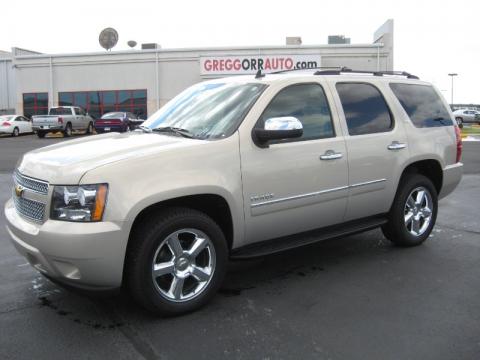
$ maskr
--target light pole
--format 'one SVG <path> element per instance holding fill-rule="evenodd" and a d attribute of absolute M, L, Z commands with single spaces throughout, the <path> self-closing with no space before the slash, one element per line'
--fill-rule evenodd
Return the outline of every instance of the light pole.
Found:
<path fill-rule="evenodd" d="M 451 105 L 453 105 L 453 88 L 454 80 L 453 80 L 455 76 L 459 76 L 458 75 L 457 73 L 450 73 L 447 75 L 451 77 Z"/>

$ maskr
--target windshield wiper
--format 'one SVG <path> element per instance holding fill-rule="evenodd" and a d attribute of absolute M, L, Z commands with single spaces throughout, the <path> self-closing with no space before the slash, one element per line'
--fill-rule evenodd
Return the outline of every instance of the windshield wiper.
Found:
<path fill-rule="evenodd" d="M 152 131 L 156 132 L 160 132 L 173 133 L 180 135 L 187 138 L 195 138 L 195 136 L 191 133 L 188 130 L 176 127 L 166 126 L 168 127 L 161 127 L 152 129 Z"/>

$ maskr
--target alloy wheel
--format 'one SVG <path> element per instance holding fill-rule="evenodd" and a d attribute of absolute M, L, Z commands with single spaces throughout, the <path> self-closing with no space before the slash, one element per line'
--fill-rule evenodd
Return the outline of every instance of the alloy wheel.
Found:
<path fill-rule="evenodd" d="M 404 209 L 404 221 L 407 231 L 414 236 L 419 236 L 423 235 L 430 225 L 432 218 L 432 207 L 433 201 L 430 192 L 425 187 L 421 186 L 411 191 L 407 199 Z"/>
<path fill-rule="evenodd" d="M 194 229 L 181 229 L 171 234 L 165 238 L 157 249 L 153 259 L 151 273 L 154 284 L 156 289 L 160 295 L 170 301 L 177 302 L 183 302 L 191 300 L 197 297 L 206 288 L 213 276 L 215 270 L 216 260 L 215 250 L 212 242 L 208 236 L 200 230 Z"/>

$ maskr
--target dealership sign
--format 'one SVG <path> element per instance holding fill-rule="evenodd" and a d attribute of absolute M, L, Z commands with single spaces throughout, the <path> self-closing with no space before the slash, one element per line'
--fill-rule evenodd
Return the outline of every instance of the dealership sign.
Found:
<path fill-rule="evenodd" d="M 201 75 L 224 75 L 247 74 L 253 74 L 260 70 L 267 73 L 286 70 L 316 68 L 321 66 L 321 59 L 320 55 L 297 55 L 287 54 L 285 55 L 232 56 L 200 57 L 200 71 Z"/>

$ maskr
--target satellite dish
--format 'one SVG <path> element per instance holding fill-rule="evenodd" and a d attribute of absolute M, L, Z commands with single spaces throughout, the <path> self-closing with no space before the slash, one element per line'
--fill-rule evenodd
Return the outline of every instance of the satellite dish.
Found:
<path fill-rule="evenodd" d="M 119 38 L 118 33 L 115 29 L 111 28 L 106 28 L 101 31 L 101 32 L 99 36 L 99 41 L 100 45 L 108 51 L 109 50 L 113 48 L 117 43 Z"/>
<path fill-rule="evenodd" d="M 127 43 L 129 47 L 134 48 L 137 44 L 137 42 L 133 40 L 128 41 Z"/>

